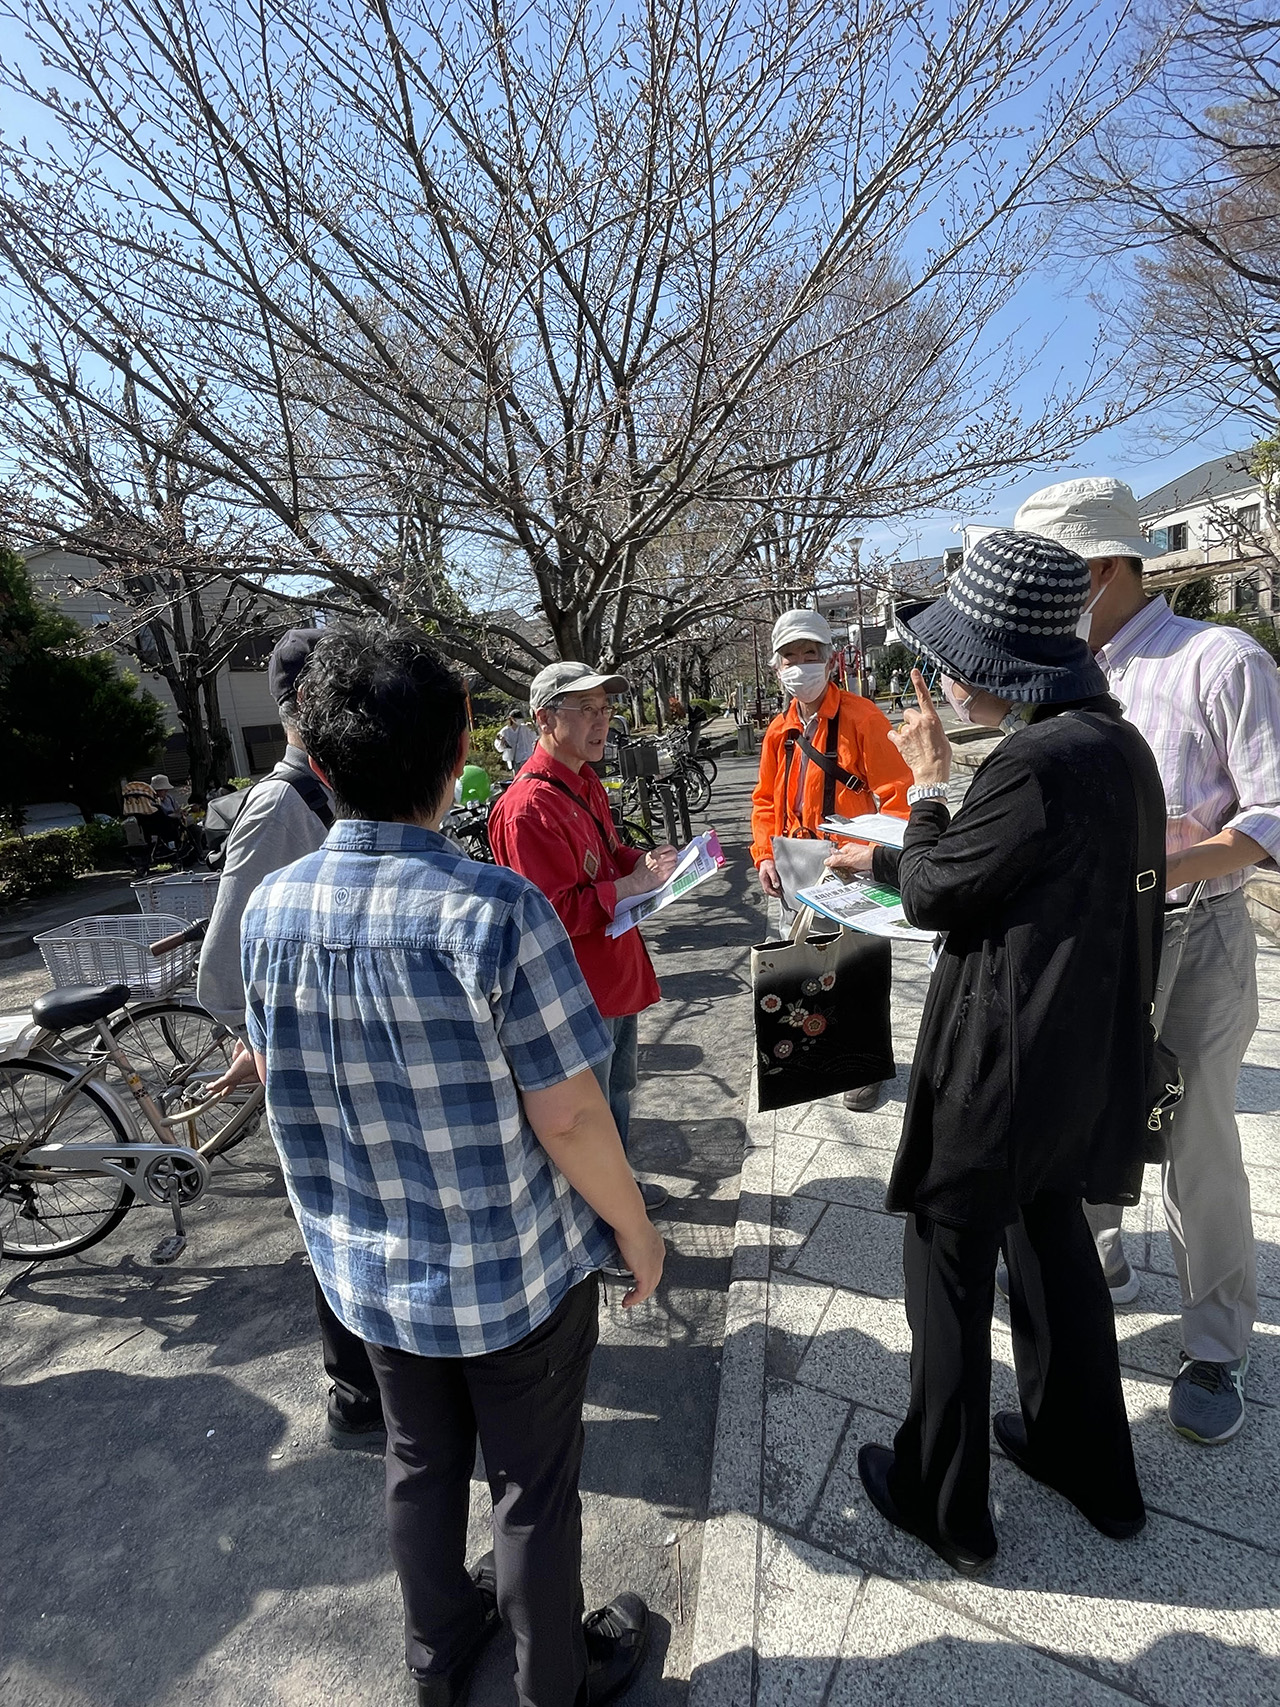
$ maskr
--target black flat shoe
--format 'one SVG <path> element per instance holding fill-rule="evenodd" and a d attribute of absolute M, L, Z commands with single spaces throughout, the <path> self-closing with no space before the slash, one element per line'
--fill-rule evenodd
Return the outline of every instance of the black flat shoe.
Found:
<path fill-rule="evenodd" d="M 483 1613 L 481 1625 L 465 1649 L 447 1670 L 425 1676 L 416 1674 L 419 1707 L 457 1707 L 465 1700 L 475 1666 L 484 1648 L 496 1632 L 500 1623 L 497 1607 L 496 1576 L 493 1551 L 489 1551 L 479 1560 L 469 1573 L 481 1596 Z"/>
<path fill-rule="evenodd" d="M 649 1630 L 649 1613 L 645 1602 L 634 1593 L 621 1593 L 605 1606 L 584 1616 L 583 1626 L 588 1658 L 586 1697 L 588 1707 L 601 1707 L 622 1693 L 632 1682 L 643 1661 Z"/>
<path fill-rule="evenodd" d="M 1144 1528 L 1146 1520 L 1145 1510 L 1133 1518 L 1115 1518 L 1094 1510 L 1083 1504 L 1068 1490 L 1038 1468 L 1030 1451 L 1023 1417 L 1019 1412 L 1005 1411 L 996 1414 L 993 1421 L 993 1433 L 1001 1452 L 1025 1474 L 1068 1500 L 1091 1525 L 1110 1539 L 1126 1540 L 1135 1536 Z"/>
<path fill-rule="evenodd" d="M 888 1480 L 894 1461 L 893 1449 L 877 1443 L 868 1443 L 861 1448 L 858 1455 L 859 1475 L 870 1500 L 882 1516 L 895 1527 L 921 1541 L 958 1573 L 968 1577 L 978 1576 L 990 1568 L 996 1556 L 994 1548 L 990 1554 L 980 1555 L 958 1547 L 947 1541 L 931 1528 L 916 1524 L 898 1507 L 889 1488 Z"/>
<path fill-rule="evenodd" d="M 387 1438 L 384 1420 L 380 1408 L 369 1408 L 354 1412 L 342 1412 L 331 1397 L 328 1405 L 326 1422 L 329 1445 L 338 1450 L 360 1450 L 377 1454 L 385 1453 Z"/>

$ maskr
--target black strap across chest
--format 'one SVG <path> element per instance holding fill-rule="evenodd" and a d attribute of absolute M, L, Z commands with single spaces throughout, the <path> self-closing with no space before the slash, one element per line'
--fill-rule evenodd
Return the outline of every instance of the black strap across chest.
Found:
<path fill-rule="evenodd" d="M 522 771 L 515 780 L 533 783 L 544 783 L 557 789 L 583 811 L 591 820 L 597 829 L 607 850 L 611 853 L 615 852 L 617 847 L 616 838 L 611 828 L 607 830 L 595 813 L 578 794 L 560 779 L 541 772 Z"/>
<path fill-rule="evenodd" d="M 855 792 L 866 789 L 866 785 L 862 778 L 839 766 L 838 759 L 840 713 L 838 707 L 836 714 L 828 720 L 824 751 L 819 751 L 800 728 L 789 729 L 784 736 L 784 781 L 783 786 L 784 834 L 808 836 L 816 835 L 816 828 L 806 827 L 803 822 L 804 801 L 797 796 L 798 811 L 793 812 L 790 791 L 790 775 L 796 746 L 822 771 L 824 778 L 822 818 L 827 819 L 834 813 L 836 789 L 838 785 Z M 790 826 L 793 818 L 797 821 L 795 830 Z"/>

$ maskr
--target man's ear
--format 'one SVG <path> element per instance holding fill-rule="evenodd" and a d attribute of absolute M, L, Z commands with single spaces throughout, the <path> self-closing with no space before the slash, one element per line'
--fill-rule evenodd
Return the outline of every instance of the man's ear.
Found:
<path fill-rule="evenodd" d="M 466 765 L 470 750 L 470 728 L 464 727 L 460 736 L 458 750 L 451 776 L 456 780 L 461 774 Z"/>
<path fill-rule="evenodd" d="M 309 767 L 313 773 L 324 785 L 328 789 L 333 792 L 332 785 L 327 776 L 318 764 L 314 758 L 308 755 L 308 763 Z"/>

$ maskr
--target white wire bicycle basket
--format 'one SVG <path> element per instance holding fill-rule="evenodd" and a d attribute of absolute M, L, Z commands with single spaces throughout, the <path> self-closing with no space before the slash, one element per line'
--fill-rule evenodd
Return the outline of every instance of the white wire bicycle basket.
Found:
<path fill-rule="evenodd" d="M 55 987 L 126 983 L 134 999 L 169 995 L 192 977 L 198 953 L 198 944 L 184 944 L 159 958 L 151 956 L 150 944 L 184 930 L 191 921 L 172 914 L 149 913 L 140 916 L 108 915 L 77 919 L 34 937 Z"/>
<path fill-rule="evenodd" d="M 143 914 L 160 914 L 181 918 L 190 924 L 210 917 L 217 897 L 220 873 L 195 874 L 180 873 L 162 877 L 155 877 L 136 882 L 131 885 Z"/>

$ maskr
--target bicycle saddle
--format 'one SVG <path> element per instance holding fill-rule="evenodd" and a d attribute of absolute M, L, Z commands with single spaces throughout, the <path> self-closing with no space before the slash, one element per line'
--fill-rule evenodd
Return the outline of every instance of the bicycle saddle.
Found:
<path fill-rule="evenodd" d="M 129 986 L 121 982 L 102 986 L 77 986 L 52 990 L 39 997 L 32 1006 L 32 1018 L 37 1025 L 52 1031 L 62 1031 L 72 1026 L 90 1024 L 125 1006 L 131 995 Z"/>

